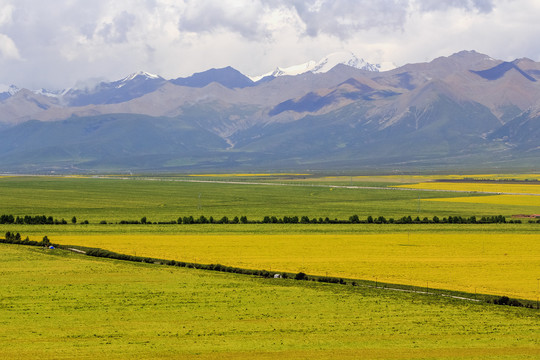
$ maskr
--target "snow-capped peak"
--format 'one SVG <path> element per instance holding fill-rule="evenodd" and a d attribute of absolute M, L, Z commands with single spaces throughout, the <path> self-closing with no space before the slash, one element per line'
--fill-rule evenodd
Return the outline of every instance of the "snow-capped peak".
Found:
<path fill-rule="evenodd" d="M 159 75 L 153 74 L 147 72 L 141 71 L 139 71 L 128 76 L 121 80 L 119 81 L 123 82 L 127 82 L 132 80 L 136 78 L 137 77 L 142 77 L 146 79 L 159 79 L 161 78 Z"/>
<path fill-rule="evenodd" d="M 57 98 L 61 97 L 66 91 L 67 90 L 52 91 L 42 88 L 42 89 L 32 91 L 34 92 L 32 93 L 36 94 L 50 97 Z"/>
<path fill-rule="evenodd" d="M 114 83 L 115 84 L 117 84 L 115 88 L 121 88 L 129 82 L 137 78 L 141 78 L 145 80 L 149 80 L 162 79 L 159 75 L 153 74 L 147 72 L 141 71 L 131 74 L 124 78 Z"/>
<path fill-rule="evenodd" d="M 21 89 L 14 85 L 2 85 L 4 84 L 0 85 L 0 93 L 8 93 L 10 97 L 11 96 L 12 96 L 19 92 Z"/>
<path fill-rule="evenodd" d="M 327 72 L 336 66 L 342 64 L 364 70 L 377 72 L 389 70 L 396 67 L 384 63 L 384 67 L 380 64 L 371 64 L 363 60 L 356 57 L 352 52 L 345 51 L 333 53 L 325 57 L 318 62 L 310 61 L 302 64 L 284 68 L 278 67 L 272 72 L 257 76 L 249 76 L 252 81 L 256 82 L 267 76 L 273 76 L 275 77 L 289 75 L 298 75 L 308 72 L 319 73 L 323 73 Z"/>
<path fill-rule="evenodd" d="M 256 82 L 260 80 L 265 77 L 272 76 L 272 77 L 287 76 L 292 76 L 301 74 L 312 70 L 317 63 L 312 60 L 305 63 L 288 67 L 283 68 L 278 66 L 274 71 L 266 73 L 262 75 L 254 76 L 248 76 L 252 81 Z"/>
<path fill-rule="evenodd" d="M 362 59 L 357 58 L 352 52 L 337 52 L 329 55 L 324 58 L 317 63 L 315 67 L 311 71 L 314 73 L 323 73 L 327 72 L 336 66 L 342 64 L 364 70 L 371 71 L 379 71 L 377 66 L 372 64 L 368 63 Z"/>

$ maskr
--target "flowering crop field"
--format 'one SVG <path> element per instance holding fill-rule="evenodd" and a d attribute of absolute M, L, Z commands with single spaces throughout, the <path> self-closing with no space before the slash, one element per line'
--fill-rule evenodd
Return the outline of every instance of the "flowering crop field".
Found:
<path fill-rule="evenodd" d="M 426 199 L 425 201 L 448 202 L 452 202 L 472 204 L 482 204 L 503 205 L 522 206 L 525 213 L 540 213 L 540 196 L 530 195 L 493 195 L 491 196 L 465 197 L 445 198 Z"/>
<path fill-rule="evenodd" d="M 213 359 L 311 359 L 537 359 L 540 353 L 537 309 L 519 308 L 377 289 L 281 279 L 266 279 L 248 276 L 87 257 L 58 250 L 47 250 L 15 245 L 0 244 L 0 359 L 140 359 L 167 358 L 208 360 Z"/>
<path fill-rule="evenodd" d="M 59 358 L 97 359 L 136 358 L 228 359 L 436 359 L 440 358 L 515 359 L 537 359 L 540 354 L 537 310 L 365 287 L 256 277 L 96 258 L 55 250 L 0 244 L 0 358 L 12 359 Z M 251 220 L 260 220 L 265 216 L 302 216 L 347 219 L 352 215 L 398 217 L 492 216 L 540 212 L 533 197 L 387 189 L 387 185 L 430 180 L 426 179 L 366 177 L 323 179 L 300 175 L 270 176 L 258 174 L 230 178 L 248 181 L 289 181 L 297 183 L 276 186 L 230 183 L 191 183 L 180 177 L 109 179 L 77 177 L 0 177 L 0 214 L 19 216 L 45 215 L 67 220 L 65 225 L 0 224 L 0 235 L 10 230 L 40 241 L 45 234 L 54 243 L 98 247 L 120 253 L 198 263 L 219 263 L 236 267 L 282 271 L 428 287 L 431 293 L 440 288 L 534 300 L 539 296 L 538 277 L 540 266 L 540 223 L 507 224 L 164 224 L 181 216 L 246 216 Z M 378 189 L 313 186 L 317 182 L 339 182 L 376 185 Z M 153 224 L 120 224 L 121 220 L 139 220 L 143 217 Z"/>
<path fill-rule="evenodd" d="M 540 212 L 534 196 L 466 196 L 462 194 L 447 192 L 352 189 L 303 186 L 278 186 L 107 179 L 35 177 L 11 177 L 0 179 L 1 213 L 19 215 L 48 215 L 69 220 L 75 215 L 79 223 L 58 226 L 28 225 L 0 225 L 0 234 L 11 231 L 39 240 L 46 234 L 54 242 L 97 247 L 128 254 L 203 263 L 216 263 L 247 268 L 288 271 L 407 284 L 436 288 L 503 295 L 532 299 L 536 299 L 540 251 L 539 224 L 505 224 L 477 225 L 449 224 L 385 225 L 370 224 L 324 225 L 307 224 L 191 225 L 118 225 L 119 220 L 138 220 L 145 216 L 150 221 L 170 221 L 186 215 L 213 217 L 247 215 L 249 219 L 262 219 L 264 215 L 324 217 L 347 219 L 353 214 L 392 217 L 411 216 L 468 216 L 528 214 Z M 539 185 L 494 184 L 426 183 L 430 186 L 515 186 L 528 192 Z M 88 218 L 90 225 L 79 224 Z M 99 225 L 100 220 L 106 220 L 106 225 Z"/>
<path fill-rule="evenodd" d="M 469 183 L 465 182 L 458 182 L 454 183 L 450 182 L 425 182 L 409 185 L 399 185 L 396 187 L 406 188 L 430 190 L 464 191 L 473 192 L 488 192 L 497 193 L 520 194 L 540 194 L 540 185 L 534 184 L 520 184 L 498 183 L 489 183 L 473 182 Z"/>
<path fill-rule="evenodd" d="M 341 175 L 335 176 L 309 176 L 303 178 L 299 177 L 289 181 L 304 182 L 308 181 L 316 183 L 329 183 L 350 184 L 354 185 L 360 183 L 367 184 L 371 183 L 388 184 L 412 183 L 412 184 L 437 180 L 456 180 L 470 179 L 494 181 L 508 180 L 519 181 L 540 181 L 540 174 L 477 174 L 473 175 L 453 174 L 440 174 L 422 175 L 400 174 L 398 175 L 359 175 L 345 176 Z"/>
<path fill-rule="evenodd" d="M 507 296 L 534 300 L 538 296 L 537 279 L 540 266 L 540 233 L 507 233 L 490 230 L 480 231 L 446 232 L 402 232 L 343 234 L 167 234 L 95 235 L 59 235 L 51 237 L 51 241 L 66 244 L 101 248 L 125 254 L 208 264 L 214 263 L 252 269 L 264 269 L 273 271 L 304 272 L 308 274 L 378 281 L 392 283 Z"/>

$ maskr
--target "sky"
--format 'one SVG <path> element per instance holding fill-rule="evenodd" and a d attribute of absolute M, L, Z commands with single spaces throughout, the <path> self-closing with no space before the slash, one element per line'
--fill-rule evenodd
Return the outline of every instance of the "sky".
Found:
<path fill-rule="evenodd" d="M 248 75 L 259 75 L 273 70 L 277 66 L 286 67 L 313 60 L 317 61 L 332 52 L 351 51 L 358 57 L 372 63 L 391 62 L 399 66 L 409 63 L 425 62 L 463 50 L 475 50 L 502 61 L 525 57 L 540 61 L 540 28 L 537 24 L 540 13 L 540 1 L 534 0 L 192 0 L 0 0 L 0 84 L 12 84 L 31 89 L 43 88 L 56 90 L 74 86 L 81 87 L 104 80 L 117 80 L 140 70 L 160 75 L 167 79 L 187 76 L 207 69 L 231 66 Z"/>

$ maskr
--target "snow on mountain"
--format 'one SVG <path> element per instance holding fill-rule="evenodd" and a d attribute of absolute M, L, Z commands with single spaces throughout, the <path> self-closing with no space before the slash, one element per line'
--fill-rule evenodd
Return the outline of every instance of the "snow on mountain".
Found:
<path fill-rule="evenodd" d="M 1 84 L 0 87 L 0 101 L 7 99 L 19 92 L 21 89 L 14 85 L 6 86 L 8 85 Z"/>
<path fill-rule="evenodd" d="M 278 66 L 274 71 L 262 75 L 256 76 L 248 76 L 252 81 L 256 82 L 264 78 L 269 76 L 276 77 L 289 75 L 290 76 L 298 75 L 312 70 L 318 63 L 314 61 L 309 61 L 305 63 L 284 68 Z"/>
<path fill-rule="evenodd" d="M 12 96 L 19 92 L 21 89 L 14 85 L 6 86 L 7 85 L 2 85 L 0 88 L 0 92 L 10 94 L 8 95 Z"/>
<path fill-rule="evenodd" d="M 272 72 L 257 76 L 248 76 L 252 81 L 256 82 L 266 77 L 270 76 L 274 77 L 290 75 L 291 76 L 302 74 L 308 72 L 319 73 L 323 73 L 327 72 L 337 65 L 342 64 L 364 70 L 377 72 L 380 71 L 387 71 L 396 67 L 392 63 L 374 64 L 369 63 L 364 60 L 357 57 L 352 52 L 344 51 L 330 54 L 317 62 L 311 61 L 305 63 L 284 68 L 278 67 Z"/>
<path fill-rule="evenodd" d="M 46 96 L 54 98 L 59 98 L 67 91 L 65 90 L 51 91 L 43 88 L 41 89 L 32 91 L 34 94 Z"/>
<path fill-rule="evenodd" d="M 133 80 L 138 79 L 150 80 L 163 79 L 161 76 L 142 71 L 141 71 L 131 74 L 124 78 L 116 82 L 116 87 L 119 88 L 123 87 L 125 84 Z"/>
<path fill-rule="evenodd" d="M 349 52 L 337 52 L 329 55 L 319 61 L 311 71 L 314 73 L 326 73 L 337 65 L 342 64 L 356 68 L 369 71 L 373 71 L 377 72 L 378 70 L 377 66 L 368 63 L 362 59 L 358 59 L 353 53 Z"/>

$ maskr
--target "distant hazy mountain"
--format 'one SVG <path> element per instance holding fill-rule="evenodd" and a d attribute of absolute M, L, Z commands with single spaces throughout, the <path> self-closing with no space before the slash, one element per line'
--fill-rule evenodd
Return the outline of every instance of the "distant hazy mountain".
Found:
<path fill-rule="evenodd" d="M 147 73 L 138 73 L 114 82 L 103 82 L 92 88 L 56 92 L 20 90 L 4 91 L 0 98 L 0 171 L 58 171 L 73 172 L 96 171 L 195 171 L 227 169 L 383 169 L 455 167 L 476 169 L 515 168 L 537 169 L 540 157 L 540 63 L 527 59 L 504 62 L 473 51 L 464 51 L 426 63 L 410 64 L 384 72 L 349 55 L 331 55 L 317 63 L 308 63 L 289 70 L 289 76 L 272 75 L 255 82 L 232 68 L 214 69 L 170 81 Z"/>
<path fill-rule="evenodd" d="M 202 72 L 193 74 L 192 76 L 185 78 L 178 78 L 170 81 L 175 85 L 193 87 L 201 88 L 206 86 L 213 82 L 218 83 L 228 88 L 242 88 L 250 86 L 253 86 L 253 81 L 232 67 L 228 67 L 220 69 L 212 69 Z"/>
<path fill-rule="evenodd" d="M 324 73 L 329 71 L 336 66 L 340 64 L 346 65 L 358 69 L 370 71 L 380 71 L 382 65 L 368 63 L 362 59 L 357 58 L 352 52 L 337 52 L 329 55 L 317 62 L 315 61 L 311 61 L 301 64 L 283 68 L 278 66 L 274 71 L 258 76 L 250 76 L 250 79 L 255 82 L 259 81 L 263 79 L 274 78 L 280 76 L 294 76 L 308 72 L 317 73 Z M 391 67 L 386 66 L 385 70 L 389 70 Z"/>
<path fill-rule="evenodd" d="M 105 104 L 114 104 L 128 101 L 154 91 L 167 81 L 160 76 L 140 71 L 130 75 L 120 80 L 108 83 L 103 81 L 93 88 L 79 89 L 70 89 L 63 94 L 62 99 L 67 102 L 70 106 L 79 106 Z"/>
<path fill-rule="evenodd" d="M 20 89 L 14 85 L 9 86 L 1 85 L 0 86 L 0 101 L 6 100 L 16 94 Z"/>

